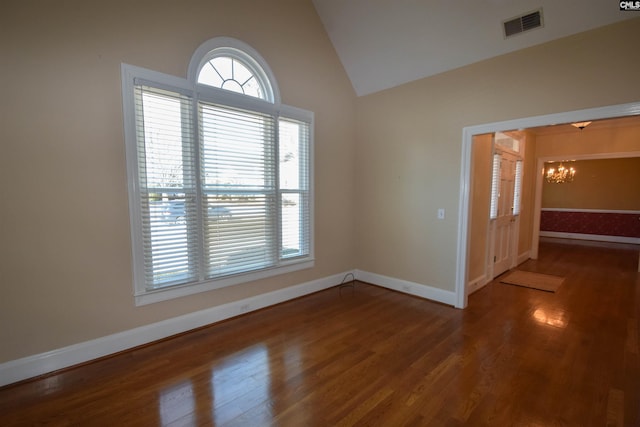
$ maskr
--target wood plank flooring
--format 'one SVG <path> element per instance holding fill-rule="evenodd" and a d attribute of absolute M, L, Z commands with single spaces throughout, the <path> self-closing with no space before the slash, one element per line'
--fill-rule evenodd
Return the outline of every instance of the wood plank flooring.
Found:
<path fill-rule="evenodd" d="M 105 426 L 355 426 L 640 426 L 640 363 L 639 346 L 640 276 L 637 270 L 638 251 L 542 243 L 539 261 L 527 261 L 520 269 L 567 277 L 556 294 L 492 282 L 470 297 L 468 309 L 461 310 L 358 282 L 354 288 L 335 288 L 188 333 L 181 336 L 32 381 L 0 389 L 0 425 Z"/>

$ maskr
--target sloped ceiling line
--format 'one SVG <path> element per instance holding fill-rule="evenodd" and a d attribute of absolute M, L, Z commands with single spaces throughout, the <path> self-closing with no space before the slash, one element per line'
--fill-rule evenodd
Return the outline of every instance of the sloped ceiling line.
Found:
<path fill-rule="evenodd" d="M 497 56 L 635 17 L 634 13 L 619 11 L 619 2 L 598 0 L 461 0 L 452 2 L 420 0 L 312 0 L 358 96 L 369 94 Z M 544 26 L 509 38 L 504 38 L 503 21 L 539 9 L 543 10 Z"/>

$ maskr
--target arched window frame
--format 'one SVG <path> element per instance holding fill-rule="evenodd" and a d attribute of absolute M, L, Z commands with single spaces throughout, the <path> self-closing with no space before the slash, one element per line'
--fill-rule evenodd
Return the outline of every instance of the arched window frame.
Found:
<path fill-rule="evenodd" d="M 268 64 L 260 54 L 253 48 L 249 45 L 239 40 L 228 37 L 218 37 L 206 41 L 199 46 L 194 53 L 191 59 L 188 70 L 188 80 L 200 88 L 212 88 L 214 87 L 198 83 L 198 76 L 201 70 L 208 62 L 217 57 L 230 57 L 238 60 L 244 64 L 254 75 L 262 87 L 265 91 L 265 96 L 264 100 L 272 104 L 277 105 L 281 104 L 279 91 L 276 79 Z M 215 87 L 214 90 L 224 90 Z"/>
<path fill-rule="evenodd" d="M 192 56 L 186 79 L 122 63 L 122 87 L 132 246 L 135 305 L 144 305 L 192 294 L 261 279 L 314 266 L 313 205 L 313 130 L 314 117 L 312 112 L 282 104 L 277 83 L 267 63 L 253 48 L 235 38 L 219 37 L 203 43 Z M 305 134 L 297 133 L 302 149 L 299 187 L 281 186 L 279 171 L 273 175 L 276 186 L 275 212 L 277 216 L 275 261 L 272 265 L 213 278 L 202 271 L 206 262 L 204 243 L 206 231 L 203 227 L 210 207 L 205 200 L 206 195 L 202 186 L 203 176 L 202 130 L 199 126 L 201 109 L 207 104 L 259 114 L 271 119 L 275 125 L 275 163 L 282 162 L 284 157 L 279 157 L 280 134 L 292 125 Z M 188 154 L 183 167 L 193 175 L 183 184 L 181 206 L 185 209 L 184 220 L 192 230 L 185 234 L 185 239 L 192 245 L 185 256 L 194 260 L 193 266 L 189 264 L 189 278 L 161 285 L 149 284 L 149 224 L 154 214 L 150 207 L 149 191 L 144 194 L 147 159 L 144 143 L 145 119 L 140 116 L 143 87 L 149 88 L 157 94 L 170 94 L 181 106 L 182 127 L 174 134 L 182 134 L 184 139 L 183 155 Z M 198 83 L 197 78 L 202 66 L 216 56 L 231 56 L 241 61 L 259 80 L 265 91 L 264 99 Z M 287 204 L 290 197 L 303 201 L 305 218 L 300 217 L 300 241 L 299 252 L 292 254 L 284 243 L 284 224 Z"/>

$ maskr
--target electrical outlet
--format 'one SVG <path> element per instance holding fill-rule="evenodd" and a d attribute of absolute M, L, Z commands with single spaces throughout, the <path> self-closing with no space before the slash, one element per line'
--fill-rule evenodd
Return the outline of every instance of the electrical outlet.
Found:
<path fill-rule="evenodd" d="M 439 208 L 437 211 L 437 218 L 440 219 L 445 219 L 445 209 L 443 208 Z"/>

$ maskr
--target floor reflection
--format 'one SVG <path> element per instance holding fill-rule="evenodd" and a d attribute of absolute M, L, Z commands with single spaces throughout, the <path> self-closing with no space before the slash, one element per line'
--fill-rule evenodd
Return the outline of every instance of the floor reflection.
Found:
<path fill-rule="evenodd" d="M 189 417 L 195 416 L 195 408 L 193 387 L 191 381 L 185 381 L 176 385 L 169 387 L 161 392 L 159 402 L 160 408 L 160 419 L 163 426 L 170 425 L 179 420 L 183 420 Z"/>
<path fill-rule="evenodd" d="M 269 355 L 267 347 L 263 345 L 258 345 L 244 350 L 226 358 L 214 367 L 211 374 L 211 383 L 213 399 L 212 418 L 217 426 L 240 417 L 245 417 L 253 422 L 257 420 L 266 418 L 271 419 L 271 395 L 270 391 L 271 377 L 269 362 Z"/>
<path fill-rule="evenodd" d="M 537 322 L 558 328 L 566 328 L 568 324 L 567 315 L 562 311 L 547 310 L 539 308 L 533 312 L 533 317 Z"/>
<path fill-rule="evenodd" d="M 247 425 L 252 424 L 256 425 L 271 424 L 272 417 L 271 377 L 268 348 L 263 345 L 257 345 L 233 354 L 215 362 L 209 377 L 195 376 L 190 379 L 171 386 L 161 391 L 159 401 L 159 412 L 161 425 L 190 424 L 205 424 L 224 425 L 232 421 L 237 424 Z"/>

